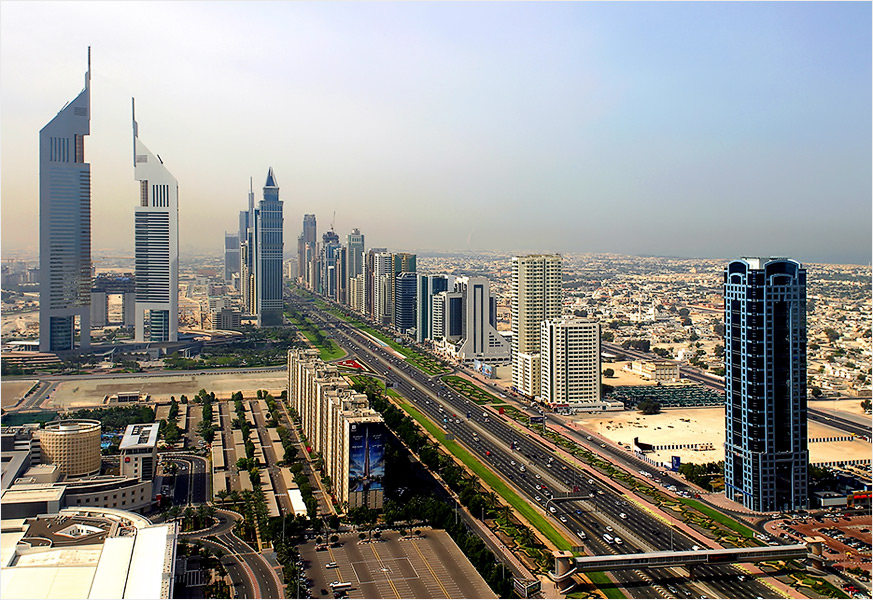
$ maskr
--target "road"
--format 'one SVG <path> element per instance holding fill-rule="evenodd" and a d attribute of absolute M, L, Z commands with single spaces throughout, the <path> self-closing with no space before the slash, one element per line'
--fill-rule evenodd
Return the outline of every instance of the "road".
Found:
<path fill-rule="evenodd" d="M 167 463 L 175 463 L 179 468 L 175 476 L 174 499 L 172 503 L 181 505 L 206 503 L 208 486 L 207 479 L 209 475 L 207 462 L 204 457 L 171 453 L 167 452 L 160 455 L 162 460 Z"/>
<path fill-rule="evenodd" d="M 233 533 L 232 529 L 237 517 L 234 513 L 218 509 L 215 513 L 217 523 L 208 530 L 191 534 L 181 534 L 188 539 L 196 539 L 213 550 L 219 549 L 223 552 L 222 562 L 226 567 L 231 578 L 237 597 L 244 598 L 284 598 L 281 582 L 277 574 L 264 557 L 254 551 L 248 544 L 241 540 Z"/>
<path fill-rule="evenodd" d="M 347 323 L 309 304 L 299 304 L 298 309 L 323 322 L 323 329 L 367 366 L 387 376 L 394 382 L 396 390 L 463 444 L 534 505 L 572 535 L 579 531 L 585 532 L 587 549 L 593 554 L 612 554 L 669 549 L 672 539 L 672 548 L 690 550 L 697 542 L 666 525 L 624 498 L 623 491 L 604 482 L 582 465 L 552 456 L 552 450 L 492 413 L 483 418 L 482 409 L 445 386 L 438 379 L 429 377 L 385 351 L 357 332 Z M 739 581 L 740 570 L 730 566 L 719 566 L 699 570 L 698 582 L 690 583 L 685 572 L 668 569 L 617 571 L 612 574 L 632 596 L 641 598 L 715 595 L 723 597 L 768 597 L 773 591 L 754 580 Z M 591 494 L 591 500 L 563 503 L 546 508 L 549 495 L 572 490 L 577 487 Z M 608 543 L 603 534 L 617 532 L 623 539 L 623 544 Z"/>

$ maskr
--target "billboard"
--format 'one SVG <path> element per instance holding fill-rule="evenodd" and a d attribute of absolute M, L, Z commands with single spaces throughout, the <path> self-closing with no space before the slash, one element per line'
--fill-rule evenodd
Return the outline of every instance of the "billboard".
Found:
<path fill-rule="evenodd" d="M 672 456 L 671 465 L 671 470 L 675 472 L 678 472 L 681 465 L 681 458 L 678 456 Z"/>
<path fill-rule="evenodd" d="M 384 423 L 378 422 L 371 423 L 350 423 L 349 452 L 349 493 L 383 490 L 382 482 L 385 470 L 385 460 L 384 456 L 385 444 L 385 434 Z"/>

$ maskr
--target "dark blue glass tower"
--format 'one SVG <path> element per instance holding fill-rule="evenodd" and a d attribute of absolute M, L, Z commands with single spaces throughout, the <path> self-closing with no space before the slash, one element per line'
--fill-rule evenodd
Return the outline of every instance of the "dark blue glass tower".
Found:
<path fill-rule="evenodd" d="M 754 511 L 792 510 L 806 508 L 808 503 L 807 390 L 806 271 L 798 262 L 785 258 L 743 258 L 730 262 L 724 272 L 725 319 L 725 388 L 726 400 L 725 495 Z"/>
<path fill-rule="evenodd" d="M 263 199 L 255 213 L 255 235 L 256 239 L 255 274 L 256 303 L 259 326 L 281 326 L 283 322 L 283 203 L 279 198 L 279 188 L 274 176 L 272 168 L 270 168 L 263 191 Z"/>

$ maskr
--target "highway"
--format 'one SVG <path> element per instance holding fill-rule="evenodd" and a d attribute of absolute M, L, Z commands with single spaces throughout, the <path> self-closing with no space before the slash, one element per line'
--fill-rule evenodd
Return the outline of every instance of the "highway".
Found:
<path fill-rule="evenodd" d="M 462 397 L 436 379 L 426 376 L 405 362 L 384 351 L 345 322 L 308 304 L 299 303 L 299 309 L 324 322 L 323 329 L 348 350 L 356 353 L 358 359 L 394 382 L 396 390 L 462 443 L 534 505 L 568 532 L 570 539 L 581 530 L 588 540 L 577 542 L 593 554 L 612 554 L 671 549 L 671 539 L 673 548 L 691 550 L 696 542 L 665 524 L 626 500 L 621 490 L 602 480 L 580 464 L 555 457 L 549 448 L 490 412 Z M 696 572 L 697 581 L 689 582 L 686 572 L 663 569 L 612 572 L 612 576 L 634 597 L 699 597 L 705 595 L 725 597 L 772 597 L 772 590 L 752 579 L 739 581 L 740 570 L 730 566 L 705 567 Z M 589 500 L 546 505 L 550 495 L 575 489 L 592 496 Z M 623 544 L 607 543 L 603 534 L 622 537 Z"/>
<path fill-rule="evenodd" d="M 159 455 L 165 463 L 175 463 L 178 468 L 175 479 L 173 504 L 181 505 L 205 503 L 207 499 L 207 478 L 209 474 L 207 470 L 207 462 L 205 458 L 191 455 L 184 455 L 166 452 Z"/>

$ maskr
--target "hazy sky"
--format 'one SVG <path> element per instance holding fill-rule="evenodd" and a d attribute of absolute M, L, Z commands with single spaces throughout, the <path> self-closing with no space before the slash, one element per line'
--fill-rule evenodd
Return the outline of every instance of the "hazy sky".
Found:
<path fill-rule="evenodd" d="M 235 231 L 252 176 L 258 199 L 269 167 L 273 166 L 284 203 L 286 252 L 295 248 L 304 212 L 317 214 L 320 238 L 336 210 L 336 229 L 342 238 L 355 226 L 366 235 L 367 245 L 403 249 L 593 252 L 690 256 L 789 255 L 806 262 L 869 262 L 871 258 L 871 4 L 867 2 L 605 3 L 129 2 L 24 2 L 4 0 L 0 4 L 0 189 L 2 196 L 2 251 L 5 257 L 38 248 L 38 131 L 82 89 L 88 45 L 92 46 L 92 121 L 85 156 L 92 166 L 93 249 L 133 253 L 133 213 L 139 190 L 133 176 L 129 97 L 135 96 L 140 137 L 179 180 L 181 252 L 223 249 L 223 230 Z"/>

